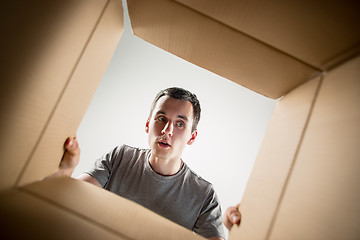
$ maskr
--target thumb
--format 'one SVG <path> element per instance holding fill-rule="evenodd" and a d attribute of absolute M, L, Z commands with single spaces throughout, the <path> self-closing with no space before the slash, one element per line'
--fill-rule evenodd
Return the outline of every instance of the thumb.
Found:
<path fill-rule="evenodd" d="M 229 220 L 230 220 L 232 224 L 236 224 L 239 225 L 241 221 L 241 214 L 239 210 L 240 204 L 237 204 L 237 205 L 233 207 L 231 212 L 230 213 Z"/>
<path fill-rule="evenodd" d="M 78 142 L 77 141 L 76 137 L 68 137 L 66 141 L 65 142 L 64 146 L 65 150 L 67 150 L 71 155 L 76 154 L 79 152 Z"/>
<path fill-rule="evenodd" d="M 241 218 L 239 215 L 235 214 L 234 214 L 231 216 L 231 220 L 232 224 L 236 224 L 239 225 Z"/>

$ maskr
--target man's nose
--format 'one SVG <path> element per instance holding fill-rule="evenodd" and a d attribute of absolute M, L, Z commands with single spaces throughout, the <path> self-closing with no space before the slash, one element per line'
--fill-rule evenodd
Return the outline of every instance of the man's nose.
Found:
<path fill-rule="evenodd" d="M 165 134 L 171 136 L 173 135 L 173 125 L 171 121 L 168 121 L 161 132 L 163 134 Z"/>

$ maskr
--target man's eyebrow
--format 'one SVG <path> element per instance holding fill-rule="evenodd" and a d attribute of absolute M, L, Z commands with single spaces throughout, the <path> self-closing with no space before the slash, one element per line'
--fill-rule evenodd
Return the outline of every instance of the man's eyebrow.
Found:
<path fill-rule="evenodd" d="M 178 117 L 186 121 L 188 121 L 188 118 L 186 116 L 182 115 L 178 115 Z"/>
<path fill-rule="evenodd" d="M 160 111 L 157 111 L 155 115 L 162 114 L 167 114 L 163 111 L 159 110 Z"/>

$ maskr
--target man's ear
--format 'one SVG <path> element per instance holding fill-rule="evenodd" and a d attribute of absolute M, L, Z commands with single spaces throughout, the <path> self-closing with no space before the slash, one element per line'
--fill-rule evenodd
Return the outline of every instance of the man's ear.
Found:
<path fill-rule="evenodd" d="M 190 140 L 186 143 L 189 145 L 193 144 L 193 143 L 195 140 L 197 136 L 197 130 L 196 128 L 192 134 Z"/>
<path fill-rule="evenodd" d="M 145 132 L 148 133 L 149 133 L 149 119 L 147 119 L 145 127 Z"/>

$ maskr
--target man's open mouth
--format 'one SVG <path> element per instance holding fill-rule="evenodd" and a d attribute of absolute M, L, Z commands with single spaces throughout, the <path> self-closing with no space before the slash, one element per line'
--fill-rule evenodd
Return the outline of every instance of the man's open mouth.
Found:
<path fill-rule="evenodd" d="M 171 146 L 171 145 L 166 142 L 158 142 L 158 144 L 162 147 L 167 148 Z"/>

